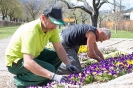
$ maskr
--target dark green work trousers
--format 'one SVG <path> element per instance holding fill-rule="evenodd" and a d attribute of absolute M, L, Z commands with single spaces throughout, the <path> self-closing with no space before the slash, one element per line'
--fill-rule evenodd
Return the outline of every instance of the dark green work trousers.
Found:
<path fill-rule="evenodd" d="M 17 64 L 13 64 L 12 67 L 8 67 L 9 72 L 12 72 L 10 73 L 17 75 L 13 77 L 15 78 L 14 79 L 15 85 L 19 88 L 26 88 L 28 86 L 34 86 L 38 85 L 40 86 L 45 85 L 49 82 L 50 82 L 52 81 L 47 78 L 39 76 L 35 74 L 34 74 L 28 70 L 24 68 L 23 63 L 23 59 L 22 59 L 20 60 L 19 60 Z M 35 61 L 44 68 L 52 72 L 56 72 L 61 63 L 61 62 L 56 53 L 54 50 L 47 49 L 45 48 L 40 54 L 37 58 L 34 58 Z"/>

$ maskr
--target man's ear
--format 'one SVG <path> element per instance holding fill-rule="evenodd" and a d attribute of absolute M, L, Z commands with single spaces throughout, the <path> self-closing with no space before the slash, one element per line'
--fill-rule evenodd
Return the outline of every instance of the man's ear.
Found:
<path fill-rule="evenodd" d="M 42 13 L 41 17 L 43 21 L 49 18 L 45 15 L 43 14 Z"/>
<path fill-rule="evenodd" d="M 42 21 L 43 20 L 44 20 L 45 17 L 43 13 L 41 16 Z"/>
<path fill-rule="evenodd" d="M 45 18 L 47 18 L 47 16 L 43 14 L 41 15 Z"/>
<path fill-rule="evenodd" d="M 104 35 L 104 32 L 102 31 L 100 31 L 100 34 Z"/>

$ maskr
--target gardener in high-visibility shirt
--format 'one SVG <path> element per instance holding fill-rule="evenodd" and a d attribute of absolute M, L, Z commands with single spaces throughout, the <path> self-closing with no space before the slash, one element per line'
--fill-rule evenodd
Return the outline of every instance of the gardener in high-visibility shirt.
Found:
<path fill-rule="evenodd" d="M 97 28 L 87 24 L 74 24 L 76 25 L 72 25 L 68 27 L 62 31 L 61 36 L 60 34 L 62 44 L 65 49 L 70 60 L 72 65 L 76 66 L 81 73 L 82 71 L 82 70 L 80 62 L 77 55 L 78 53 L 79 47 L 82 45 L 87 45 L 87 53 L 88 57 L 92 58 L 98 61 L 100 61 L 104 59 L 103 55 L 98 48 L 96 42 L 100 41 L 101 42 L 105 41 L 106 40 L 110 39 L 111 35 L 111 31 L 109 29 L 105 28 Z M 65 65 L 66 64 L 62 63 L 57 72 L 59 74 L 70 74 L 66 69 Z"/>
<path fill-rule="evenodd" d="M 61 63 L 61 62 L 65 63 L 67 69 L 72 73 L 77 73 L 78 71 L 78 69 L 70 63 L 70 61 L 66 54 L 66 53 L 60 41 L 58 30 L 57 31 L 56 25 L 60 25 L 64 24 L 63 20 L 62 19 L 62 12 L 61 8 L 58 7 L 53 5 L 48 5 L 50 6 L 46 6 L 44 10 L 42 16 L 41 14 L 40 18 L 34 21 L 27 23 L 23 25 L 19 28 L 17 30 L 12 37 L 6 50 L 5 56 L 6 58 L 6 65 L 8 69 L 8 71 L 15 75 L 14 78 L 15 86 L 16 84 L 17 88 L 25 88 L 28 86 L 36 86 L 36 85 L 40 86 L 45 85 L 53 80 L 54 80 L 60 83 L 61 81 L 65 81 L 66 80 L 64 76 L 60 75 L 57 75 L 56 72 Z M 50 50 L 46 48 L 45 47 L 49 40 L 53 45 L 55 49 L 55 52 L 54 50 Z"/>

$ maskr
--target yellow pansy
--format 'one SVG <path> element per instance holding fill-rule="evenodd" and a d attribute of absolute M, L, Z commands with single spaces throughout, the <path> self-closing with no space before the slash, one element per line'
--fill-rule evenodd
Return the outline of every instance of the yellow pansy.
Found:
<path fill-rule="evenodd" d="M 133 60 L 127 60 L 126 62 L 131 65 L 133 64 Z"/>

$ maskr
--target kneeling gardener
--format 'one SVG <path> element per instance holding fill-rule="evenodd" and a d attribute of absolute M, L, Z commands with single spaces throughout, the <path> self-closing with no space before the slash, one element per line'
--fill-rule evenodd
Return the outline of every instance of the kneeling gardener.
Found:
<path fill-rule="evenodd" d="M 49 82 L 53 80 L 60 82 L 64 80 L 65 82 L 65 78 L 61 75 L 57 75 L 56 72 L 61 63 L 62 62 L 66 64 L 66 68 L 72 73 L 78 72 L 77 68 L 75 66 L 71 65 L 70 61 L 67 56 L 65 51 L 60 41 L 58 30 L 56 29 L 56 25 L 59 24 L 61 25 L 65 23 L 63 22 L 62 17 L 62 9 L 55 6 L 51 6 L 51 5 L 45 8 L 42 15 L 41 14 L 40 18 L 34 21 L 27 23 L 23 25 L 19 28 L 17 30 L 12 37 L 6 50 L 5 56 L 6 58 L 6 65 L 8 69 L 9 72 L 15 75 L 14 78 L 15 86 L 16 84 L 17 88 L 25 88 L 28 86 L 33 86 L 37 85 L 42 86 L 40 85 L 45 85 Z M 53 45 L 55 49 L 55 51 L 47 49 L 45 47 L 49 40 Z"/>

